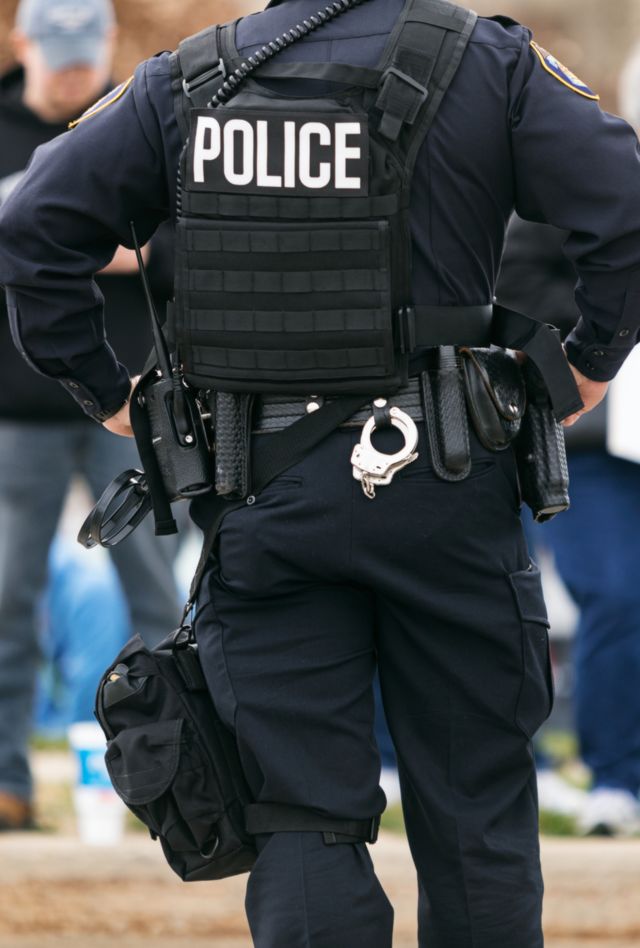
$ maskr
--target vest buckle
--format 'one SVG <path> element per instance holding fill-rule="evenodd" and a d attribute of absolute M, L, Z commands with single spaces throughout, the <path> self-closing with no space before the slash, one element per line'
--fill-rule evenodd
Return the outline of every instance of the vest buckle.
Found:
<path fill-rule="evenodd" d="M 182 87 L 185 95 L 191 100 L 193 92 L 204 85 L 219 78 L 225 79 L 227 75 L 226 65 L 221 57 L 217 64 L 212 68 L 201 74 L 196 76 L 189 80 L 183 79 Z"/>
<path fill-rule="evenodd" d="M 379 128 L 380 132 L 388 139 L 396 142 L 404 124 L 412 125 L 415 121 L 422 106 L 429 96 L 429 90 L 415 79 L 394 66 L 390 66 L 384 72 L 376 105 L 383 113 Z"/>

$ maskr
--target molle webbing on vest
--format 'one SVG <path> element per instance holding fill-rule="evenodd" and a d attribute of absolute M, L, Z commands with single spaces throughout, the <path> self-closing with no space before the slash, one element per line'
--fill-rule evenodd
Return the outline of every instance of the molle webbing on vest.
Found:
<path fill-rule="evenodd" d="M 263 392 L 286 389 L 292 376 L 304 389 L 321 384 L 324 373 L 330 373 L 335 392 L 357 379 L 382 381 L 385 365 L 392 364 L 394 343 L 387 316 L 391 308 L 388 233 L 387 223 L 366 221 L 361 223 L 300 225 L 290 224 L 271 225 L 254 223 L 251 232 L 237 222 L 218 222 L 216 231 L 181 227 L 180 243 L 188 257 L 188 287 L 181 287 L 188 304 L 189 324 L 183 327 L 183 338 L 192 354 L 189 370 L 203 376 L 214 375 L 224 391 L 246 391 L 244 376 L 247 372 Z M 286 336 L 287 349 L 273 342 Z"/>

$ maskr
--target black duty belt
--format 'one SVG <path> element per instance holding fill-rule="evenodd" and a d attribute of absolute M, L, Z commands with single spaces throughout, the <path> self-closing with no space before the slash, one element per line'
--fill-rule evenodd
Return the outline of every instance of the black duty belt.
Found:
<path fill-rule="evenodd" d="M 336 399 L 311 396 L 307 398 L 293 398 L 289 396 L 263 396 L 256 410 L 253 428 L 253 433 L 267 433 L 282 430 L 306 415 L 316 412 L 320 407 Z M 386 398 L 389 407 L 399 407 L 415 421 L 422 421 L 424 417 L 421 398 L 420 382 L 418 378 L 412 378 L 409 383 L 395 394 Z M 371 418 L 371 408 L 368 406 L 357 411 L 346 421 L 339 427 L 361 427 Z"/>
<path fill-rule="evenodd" d="M 535 364 L 545 381 L 556 419 L 560 421 L 582 408 L 583 404 L 554 327 L 539 322 L 498 304 L 469 306 L 419 306 L 402 312 L 400 322 L 400 334 L 403 351 L 417 354 L 410 359 L 410 375 L 417 375 L 425 368 L 423 355 L 419 351 L 444 346 L 478 348 L 493 345 L 503 348 L 523 351 Z M 265 400 L 265 407 L 280 405 L 280 415 L 283 421 L 282 427 L 306 413 L 308 401 L 276 396 Z M 278 430 L 278 426 L 272 423 L 273 413 L 270 408 L 265 417 L 265 425 L 259 420 L 256 431 Z"/>
<path fill-rule="evenodd" d="M 485 347 L 491 345 L 494 320 L 494 305 L 489 304 L 469 306 L 418 306 L 411 310 L 405 311 L 402 329 L 407 351 L 446 346 Z M 285 395 L 262 396 L 253 427 L 254 433 L 265 433 L 283 430 L 305 415 L 313 413 L 332 399 L 319 397 L 295 398 Z M 390 407 L 396 406 L 406 412 L 415 421 L 422 421 L 424 417 L 421 400 L 419 379 L 414 378 L 396 394 L 387 399 Z M 355 413 L 340 427 L 362 427 L 371 416 L 371 409 L 367 407 Z M 420 363 L 415 366 L 415 375 L 423 368 L 421 357 L 417 357 Z"/>

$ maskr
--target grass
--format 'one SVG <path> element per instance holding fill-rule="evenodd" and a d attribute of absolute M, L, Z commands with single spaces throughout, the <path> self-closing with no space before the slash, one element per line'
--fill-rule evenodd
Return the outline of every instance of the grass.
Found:
<path fill-rule="evenodd" d="M 381 826 L 383 830 L 401 835 L 405 835 L 405 827 L 403 814 L 400 804 L 396 804 L 386 810 L 382 817 Z"/>
<path fill-rule="evenodd" d="M 541 812 L 540 817 L 540 831 L 543 836 L 564 837 L 578 836 L 574 819 L 573 818 L 553 813 Z M 388 809 L 382 816 L 381 829 L 399 835 L 405 835 L 405 826 L 401 806 L 398 804 Z"/>
<path fill-rule="evenodd" d="M 64 737 L 52 737 L 45 734 L 39 734 L 35 733 L 30 740 L 30 746 L 33 751 L 66 751 L 70 749 L 68 740 Z"/>

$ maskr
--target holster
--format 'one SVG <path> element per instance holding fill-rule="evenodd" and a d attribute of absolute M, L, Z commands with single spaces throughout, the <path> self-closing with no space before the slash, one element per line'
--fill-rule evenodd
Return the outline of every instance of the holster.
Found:
<path fill-rule="evenodd" d="M 527 361 L 522 368 L 527 398 L 527 407 L 521 430 L 515 445 L 519 478 L 522 498 L 531 509 L 535 520 L 539 522 L 547 521 L 570 507 L 568 467 L 563 427 L 554 418 L 547 388 L 538 370 L 531 361 Z"/>
<path fill-rule="evenodd" d="M 526 405 L 525 383 L 516 358 L 505 349 L 493 348 L 463 348 L 461 352 L 466 399 L 470 417 L 476 433 L 483 446 L 492 451 L 502 451 L 509 447 L 520 432 Z"/>

